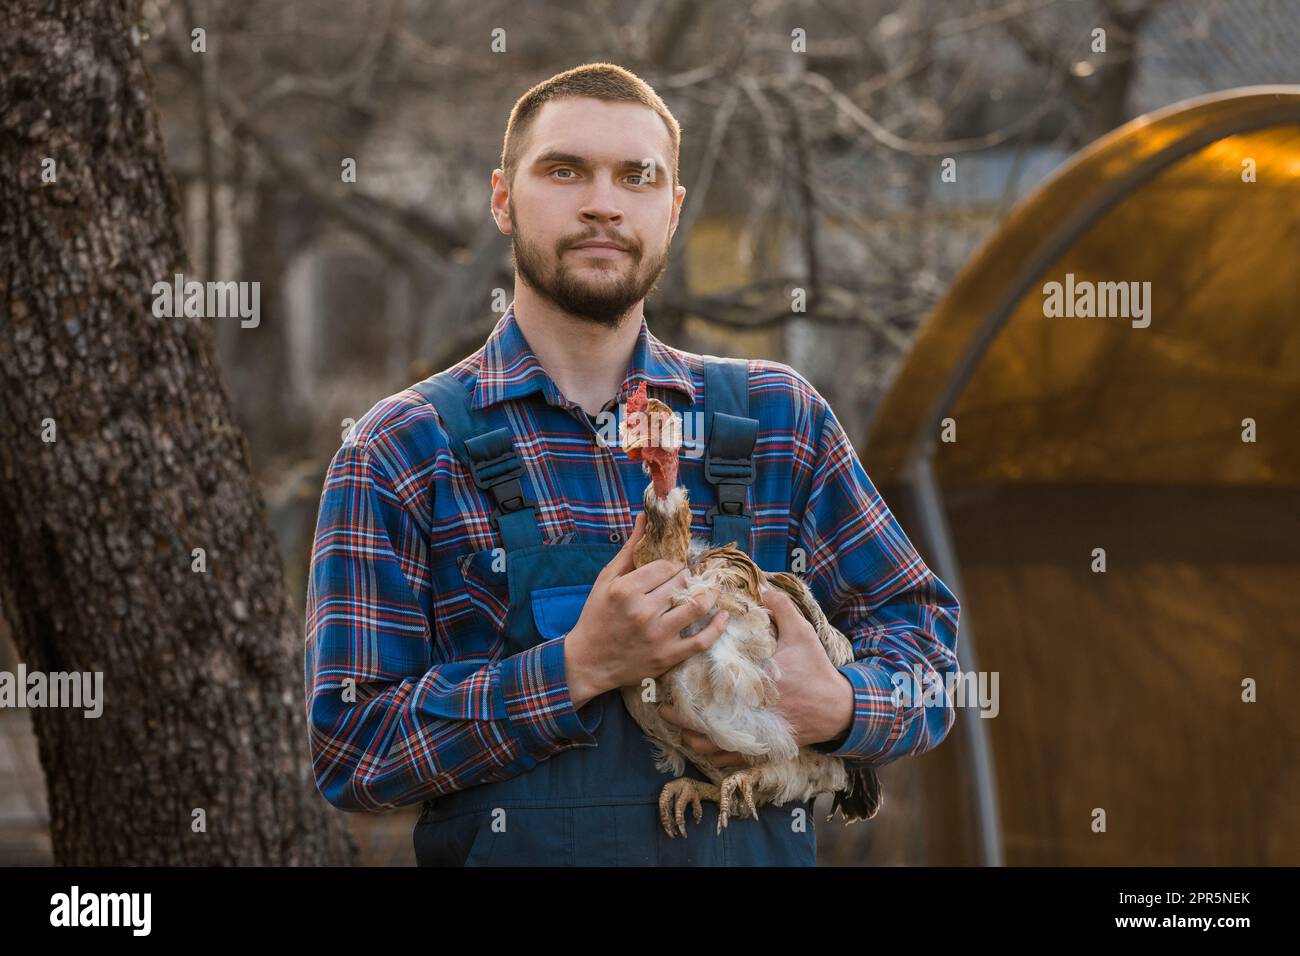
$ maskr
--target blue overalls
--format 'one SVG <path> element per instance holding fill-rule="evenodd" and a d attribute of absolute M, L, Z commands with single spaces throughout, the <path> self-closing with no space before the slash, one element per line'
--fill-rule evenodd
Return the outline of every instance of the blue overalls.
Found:
<path fill-rule="evenodd" d="M 624 706 L 618 689 L 594 697 L 580 712 L 598 744 L 559 752 L 506 781 L 487 782 L 426 801 L 413 835 L 418 865 L 548 865 L 643 866 L 816 865 L 812 802 L 760 807 L 760 820 L 734 817 L 721 835 L 716 834 L 717 803 L 705 800 L 700 824 L 687 809 L 688 838 L 668 838 L 659 823 L 658 798 L 670 775 L 656 770 L 652 748 Z M 415 386 L 437 409 L 456 452 L 482 489 L 490 491 L 496 508 L 494 523 L 503 538 L 509 598 L 505 629 L 508 655 L 566 634 L 576 623 L 597 575 L 622 547 L 606 541 L 543 544 L 532 501 L 523 496 L 523 473 L 508 426 L 492 429 L 469 404 L 467 390 L 445 371 Z M 706 356 L 704 398 L 708 437 L 705 453 L 705 475 L 719 497 L 708 513 L 713 545 L 734 541 L 750 554 L 752 515 L 745 513 L 745 486 L 752 483 L 758 420 L 750 417 L 745 361 Z M 769 556 L 767 570 L 787 570 L 785 557 Z M 688 762 L 686 775 L 707 779 Z"/>

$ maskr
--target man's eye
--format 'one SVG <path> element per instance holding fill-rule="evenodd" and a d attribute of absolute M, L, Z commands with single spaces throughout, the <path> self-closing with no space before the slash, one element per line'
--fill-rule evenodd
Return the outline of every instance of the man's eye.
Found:
<path fill-rule="evenodd" d="M 559 168 L 552 171 L 552 176 L 556 173 L 565 172 L 573 173 L 573 170 L 566 168 Z"/>

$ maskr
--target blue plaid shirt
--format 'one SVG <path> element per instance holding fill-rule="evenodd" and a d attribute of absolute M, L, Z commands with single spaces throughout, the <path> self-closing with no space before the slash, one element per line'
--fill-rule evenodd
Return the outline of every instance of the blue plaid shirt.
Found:
<path fill-rule="evenodd" d="M 331 805 L 353 811 L 385 810 L 489 781 L 507 779 L 566 749 L 597 745 L 582 712 L 574 709 L 566 680 L 562 637 L 508 656 L 501 638 L 509 600 L 490 503 L 454 455 L 434 408 L 408 388 L 379 402 L 358 421 L 328 467 L 320 504 L 307 591 L 305 650 L 306 709 L 316 784 Z M 817 747 L 856 763 L 882 764 L 938 746 L 956 719 L 945 677 L 957 674 L 958 601 L 924 563 L 873 486 L 829 404 L 805 378 L 784 363 L 750 359 L 751 414 L 761 422 L 754 453 L 757 476 L 749 491 L 755 553 L 801 554 L 807 564 L 799 571 L 832 623 L 853 641 L 856 660 L 840 669 L 852 685 L 856 710 L 846 736 Z M 470 389 L 472 408 L 488 410 L 512 429 L 544 541 L 623 541 L 630 532 L 648 480 L 639 463 L 599 437 L 584 409 L 566 399 L 535 357 L 514 318 L 513 305 L 496 325 L 484 346 L 449 370 Z M 675 409 L 688 410 L 703 387 L 702 356 L 670 348 L 651 334 L 644 319 L 622 389 L 605 407 L 614 412 L 638 382 Z M 689 489 L 693 532 L 708 535 L 705 512 L 715 500 L 700 458 L 682 455 L 679 481 Z M 943 696 L 898 692 L 906 677 L 908 688 L 938 680 Z"/>

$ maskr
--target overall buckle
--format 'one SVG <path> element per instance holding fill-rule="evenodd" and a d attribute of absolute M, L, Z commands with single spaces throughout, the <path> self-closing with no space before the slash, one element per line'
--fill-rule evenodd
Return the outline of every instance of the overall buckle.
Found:
<path fill-rule="evenodd" d="M 509 514 L 532 507 L 536 504 L 525 498 L 522 485 L 523 467 L 515 452 L 509 430 L 501 428 L 467 440 L 465 444 L 469 453 L 469 470 L 476 486 L 492 494 L 500 513 Z M 499 528 L 498 514 L 494 513 L 489 520 L 492 528 Z"/>
<path fill-rule="evenodd" d="M 753 485 L 755 473 L 753 457 L 731 458 L 714 456 L 706 450 L 704 466 L 706 479 L 715 486 L 717 502 L 705 512 L 706 519 L 711 525 L 713 515 L 745 516 L 746 486 Z"/>
<path fill-rule="evenodd" d="M 745 512 L 745 484 L 732 484 L 728 483 L 717 485 L 717 502 L 706 511 L 706 517 L 711 525 L 713 516 L 719 514 L 735 516 L 743 516 Z"/>

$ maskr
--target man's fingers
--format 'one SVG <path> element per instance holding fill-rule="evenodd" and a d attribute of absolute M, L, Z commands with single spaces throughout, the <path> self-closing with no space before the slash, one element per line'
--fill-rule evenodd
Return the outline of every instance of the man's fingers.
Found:
<path fill-rule="evenodd" d="M 707 759 L 716 767 L 724 769 L 739 766 L 746 765 L 747 761 L 744 755 L 738 752 L 719 750 L 715 754 L 709 755 Z"/>
<path fill-rule="evenodd" d="M 644 509 L 636 515 L 632 531 L 626 543 L 630 552 L 644 535 L 646 522 L 646 515 Z"/>
<path fill-rule="evenodd" d="M 727 767 L 739 765 L 745 763 L 744 756 L 738 752 L 724 750 L 714 741 L 708 735 L 690 730 L 683 730 L 682 735 L 684 744 L 696 754 L 718 767 Z"/>
<path fill-rule="evenodd" d="M 762 593 L 764 604 L 772 614 L 776 627 L 778 641 L 791 639 L 802 636 L 808 638 L 816 637 L 816 631 L 788 593 L 774 586 L 769 591 Z"/>
<path fill-rule="evenodd" d="M 605 567 L 598 576 L 619 576 L 634 570 L 633 557 L 635 546 L 644 534 L 645 522 L 645 512 L 641 511 L 637 514 L 632 531 L 624 545 L 615 556 Z"/>
<path fill-rule="evenodd" d="M 674 632 L 680 631 L 700 620 L 708 610 L 712 609 L 721 593 L 721 588 L 713 587 L 701 594 L 706 611 L 700 612 L 694 603 L 690 602 L 666 609 L 663 615 L 665 627 L 670 627 Z"/>
<path fill-rule="evenodd" d="M 784 611 L 794 606 L 788 594 L 778 586 L 768 585 L 760 594 L 763 604 L 771 609 Z"/>
<path fill-rule="evenodd" d="M 775 586 L 770 586 L 761 595 L 764 606 L 768 608 L 776 619 L 779 633 L 781 623 L 789 618 L 792 613 L 802 618 L 788 594 L 780 588 Z"/>
<path fill-rule="evenodd" d="M 729 612 L 725 609 L 717 612 L 707 626 L 696 635 L 684 641 L 686 650 L 682 657 L 684 659 L 707 649 L 723 634 L 730 618 Z"/>
<path fill-rule="evenodd" d="M 689 729 L 683 728 L 681 732 L 683 743 L 698 755 L 705 756 L 722 752 L 712 740 L 705 734 Z"/>
<path fill-rule="evenodd" d="M 683 742 L 697 754 L 706 755 L 718 752 L 719 749 L 708 736 L 702 733 L 688 729 L 683 729 L 682 734 Z"/>
<path fill-rule="evenodd" d="M 683 587 L 689 572 L 688 568 L 683 567 L 663 582 L 647 592 L 650 596 L 667 601 L 678 588 Z M 674 609 L 668 606 L 663 613 L 667 613 Z"/>
<path fill-rule="evenodd" d="M 628 582 L 636 593 L 647 594 L 673 578 L 683 570 L 681 563 L 660 558 L 630 572 L 625 575 Z"/>

